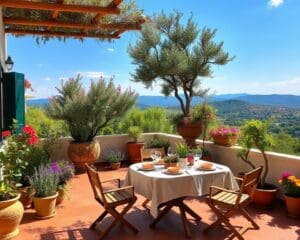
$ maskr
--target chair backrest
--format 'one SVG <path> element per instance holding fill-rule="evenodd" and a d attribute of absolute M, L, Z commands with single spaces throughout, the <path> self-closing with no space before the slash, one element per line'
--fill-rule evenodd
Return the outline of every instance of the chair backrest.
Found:
<path fill-rule="evenodd" d="M 101 202 L 106 203 L 104 196 L 103 191 L 102 185 L 97 171 L 92 168 L 92 167 L 87 164 L 85 164 L 87 172 L 91 186 L 93 190 L 94 196 L 96 200 L 100 200 Z"/>
<path fill-rule="evenodd" d="M 141 159 L 142 161 L 147 160 L 152 160 L 151 155 L 151 153 L 153 150 L 158 151 L 162 154 L 161 155 L 162 159 L 165 155 L 165 151 L 163 147 L 161 148 L 151 148 L 147 149 L 143 148 L 140 149 L 141 155 Z"/>
<path fill-rule="evenodd" d="M 262 166 L 259 167 L 247 173 L 245 173 L 240 189 L 240 191 L 241 193 L 246 192 L 251 196 L 252 196 L 260 180 L 260 178 L 263 168 Z"/>

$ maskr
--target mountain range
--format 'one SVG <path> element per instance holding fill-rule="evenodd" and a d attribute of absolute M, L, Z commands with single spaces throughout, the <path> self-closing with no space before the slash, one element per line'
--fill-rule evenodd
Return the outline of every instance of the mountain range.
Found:
<path fill-rule="evenodd" d="M 230 100 L 239 100 L 247 103 L 261 105 L 268 105 L 282 107 L 296 108 L 300 109 L 300 96 L 294 95 L 283 95 L 279 94 L 265 95 L 255 95 L 243 93 L 237 94 L 224 94 L 212 96 L 209 100 L 209 102 L 216 102 Z M 160 96 L 139 96 L 137 105 L 142 108 L 153 107 L 151 106 L 170 107 L 178 107 L 179 105 L 178 100 L 172 96 L 168 97 Z M 43 98 L 41 99 L 31 99 L 26 103 L 30 106 L 40 106 L 47 105 L 50 100 Z M 192 104 L 200 103 L 204 100 L 198 97 L 194 97 Z"/>

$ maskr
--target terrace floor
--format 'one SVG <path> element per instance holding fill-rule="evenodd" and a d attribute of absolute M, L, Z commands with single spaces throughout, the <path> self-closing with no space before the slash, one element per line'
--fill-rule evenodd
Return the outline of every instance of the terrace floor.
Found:
<path fill-rule="evenodd" d="M 80 174 L 72 181 L 69 193 L 70 199 L 65 201 L 62 205 L 57 207 L 57 212 L 55 217 L 47 220 L 36 220 L 34 217 L 34 210 L 30 209 L 25 211 L 24 217 L 20 226 L 20 233 L 17 240 L 79 240 L 89 240 L 98 239 L 99 235 L 96 230 L 89 230 L 89 225 L 99 216 L 102 209 L 100 205 L 94 200 L 92 191 L 86 174 Z M 177 210 L 170 213 L 158 223 L 155 229 L 148 228 L 153 218 L 141 205 L 144 198 L 138 195 L 138 200 L 135 205 L 125 217 L 139 229 L 139 233 L 135 235 L 119 224 L 113 230 L 106 239 L 120 240 L 133 239 L 154 240 L 170 239 L 174 240 L 185 239 L 182 223 L 178 214 Z M 260 230 L 249 230 L 243 235 L 246 240 L 254 239 L 291 240 L 300 240 L 300 219 L 293 219 L 286 217 L 286 212 L 283 202 L 278 201 L 273 210 L 258 210 L 251 206 L 248 207 L 249 211 L 261 228 Z M 227 230 L 221 227 L 216 228 L 208 234 L 203 234 L 202 230 L 215 219 L 214 215 L 207 205 L 204 200 L 192 199 L 187 201 L 188 205 L 192 207 L 203 219 L 199 222 L 195 222 L 191 221 L 190 226 L 192 234 L 192 239 L 214 240 L 227 239 L 232 239 Z M 121 168 L 120 170 L 114 171 L 104 170 L 100 172 L 101 180 L 116 178 L 124 179 L 127 172 L 127 168 Z M 233 220 L 234 225 L 249 224 L 242 217 L 236 216 Z M 108 216 L 102 224 L 107 225 L 113 218 Z"/>

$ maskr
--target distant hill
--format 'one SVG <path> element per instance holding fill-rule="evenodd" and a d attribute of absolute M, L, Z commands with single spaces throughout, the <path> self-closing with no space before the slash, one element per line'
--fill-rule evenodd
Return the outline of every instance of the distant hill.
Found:
<path fill-rule="evenodd" d="M 292 95 L 282 95 L 278 94 L 266 95 L 253 95 L 242 93 L 238 94 L 227 94 L 215 95 L 208 101 L 213 102 L 231 100 L 239 100 L 248 103 L 262 105 L 266 105 L 283 107 L 300 108 L 300 96 Z M 176 98 L 172 96 L 173 97 L 155 96 L 139 96 L 137 103 L 139 107 L 144 108 L 155 106 L 166 107 L 175 107 L 180 106 Z M 29 106 L 44 106 L 48 103 L 48 99 L 31 99 L 27 101 Z M 195 97 L 192 103 L 193 105 L 199 103 L 203 101 L 200 97 Z"/>

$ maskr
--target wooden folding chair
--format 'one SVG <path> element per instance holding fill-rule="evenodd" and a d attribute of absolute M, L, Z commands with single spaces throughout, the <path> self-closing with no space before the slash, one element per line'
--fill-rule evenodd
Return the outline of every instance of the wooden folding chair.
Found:
<path fill-rule="evenodd" d="M 128 211 L 134 204 L 136 202 L 137 198 L 134 193 L 134 186 L 129 186 L 121 188 L 120 185 L 120 179 L 114 179 L 101 182 L 98 174 L 96 170 L 95 170 L 87 164 L 86 165 L 87 173 L 93 190 L 96 201 L 101 204 L 104 208 L 104 212 L 94 221 L 90 227 L 90 229 L 94 229 L 97 223 L 100 223 L 108 213 L 112 215 L 115 219 L 101 234 L 100 239 L 104 239 L 104 238 L 119 221 L 121 223 L 130 229 L 135 233 L 138 233 L 138 230 L 126 220 L 125 221 L 124 216 Z M 102 187 L 102 183 L 106 182 L 110 182 L 113 181 L 118 181 L 118 188 L 112 189 L 113 190 L 104 191 Z M 124 205 L 127 204 L 121 212 L 116 211 L 116 206 Z"/>
<path fill-rule="evenodd" d="M 242 235 L 248 228 L 242 227 L 239 231 L 230 223 L 229 219 L 232 215 L 234 211 L 238 210 L 246 219 L 252 223 L 254 229 L 259 229 L 259 227 L 254 221 L 245 209 L 245 208 L 251 201 L 252 196 L 255 190 L 260 179 L 260 177 L 262 170 L 262 166 L 245 174 L 243 179 L 237 178 L 242 181 L 241 186 L 239 191 L 234 191 L 214 186 L 210 186 L 210 191 L 208 199 L 208 204 L 213 211 L 214 211 L 218 218 L 216 221 L 205 229 L 204 232 L 208 232 L 219 225 L 224 224 L 232 232 L 234 236 L 241 240 L 245 240 Z M 245 189 L 247 189 L 247 193 L 245 193 Z"/>

